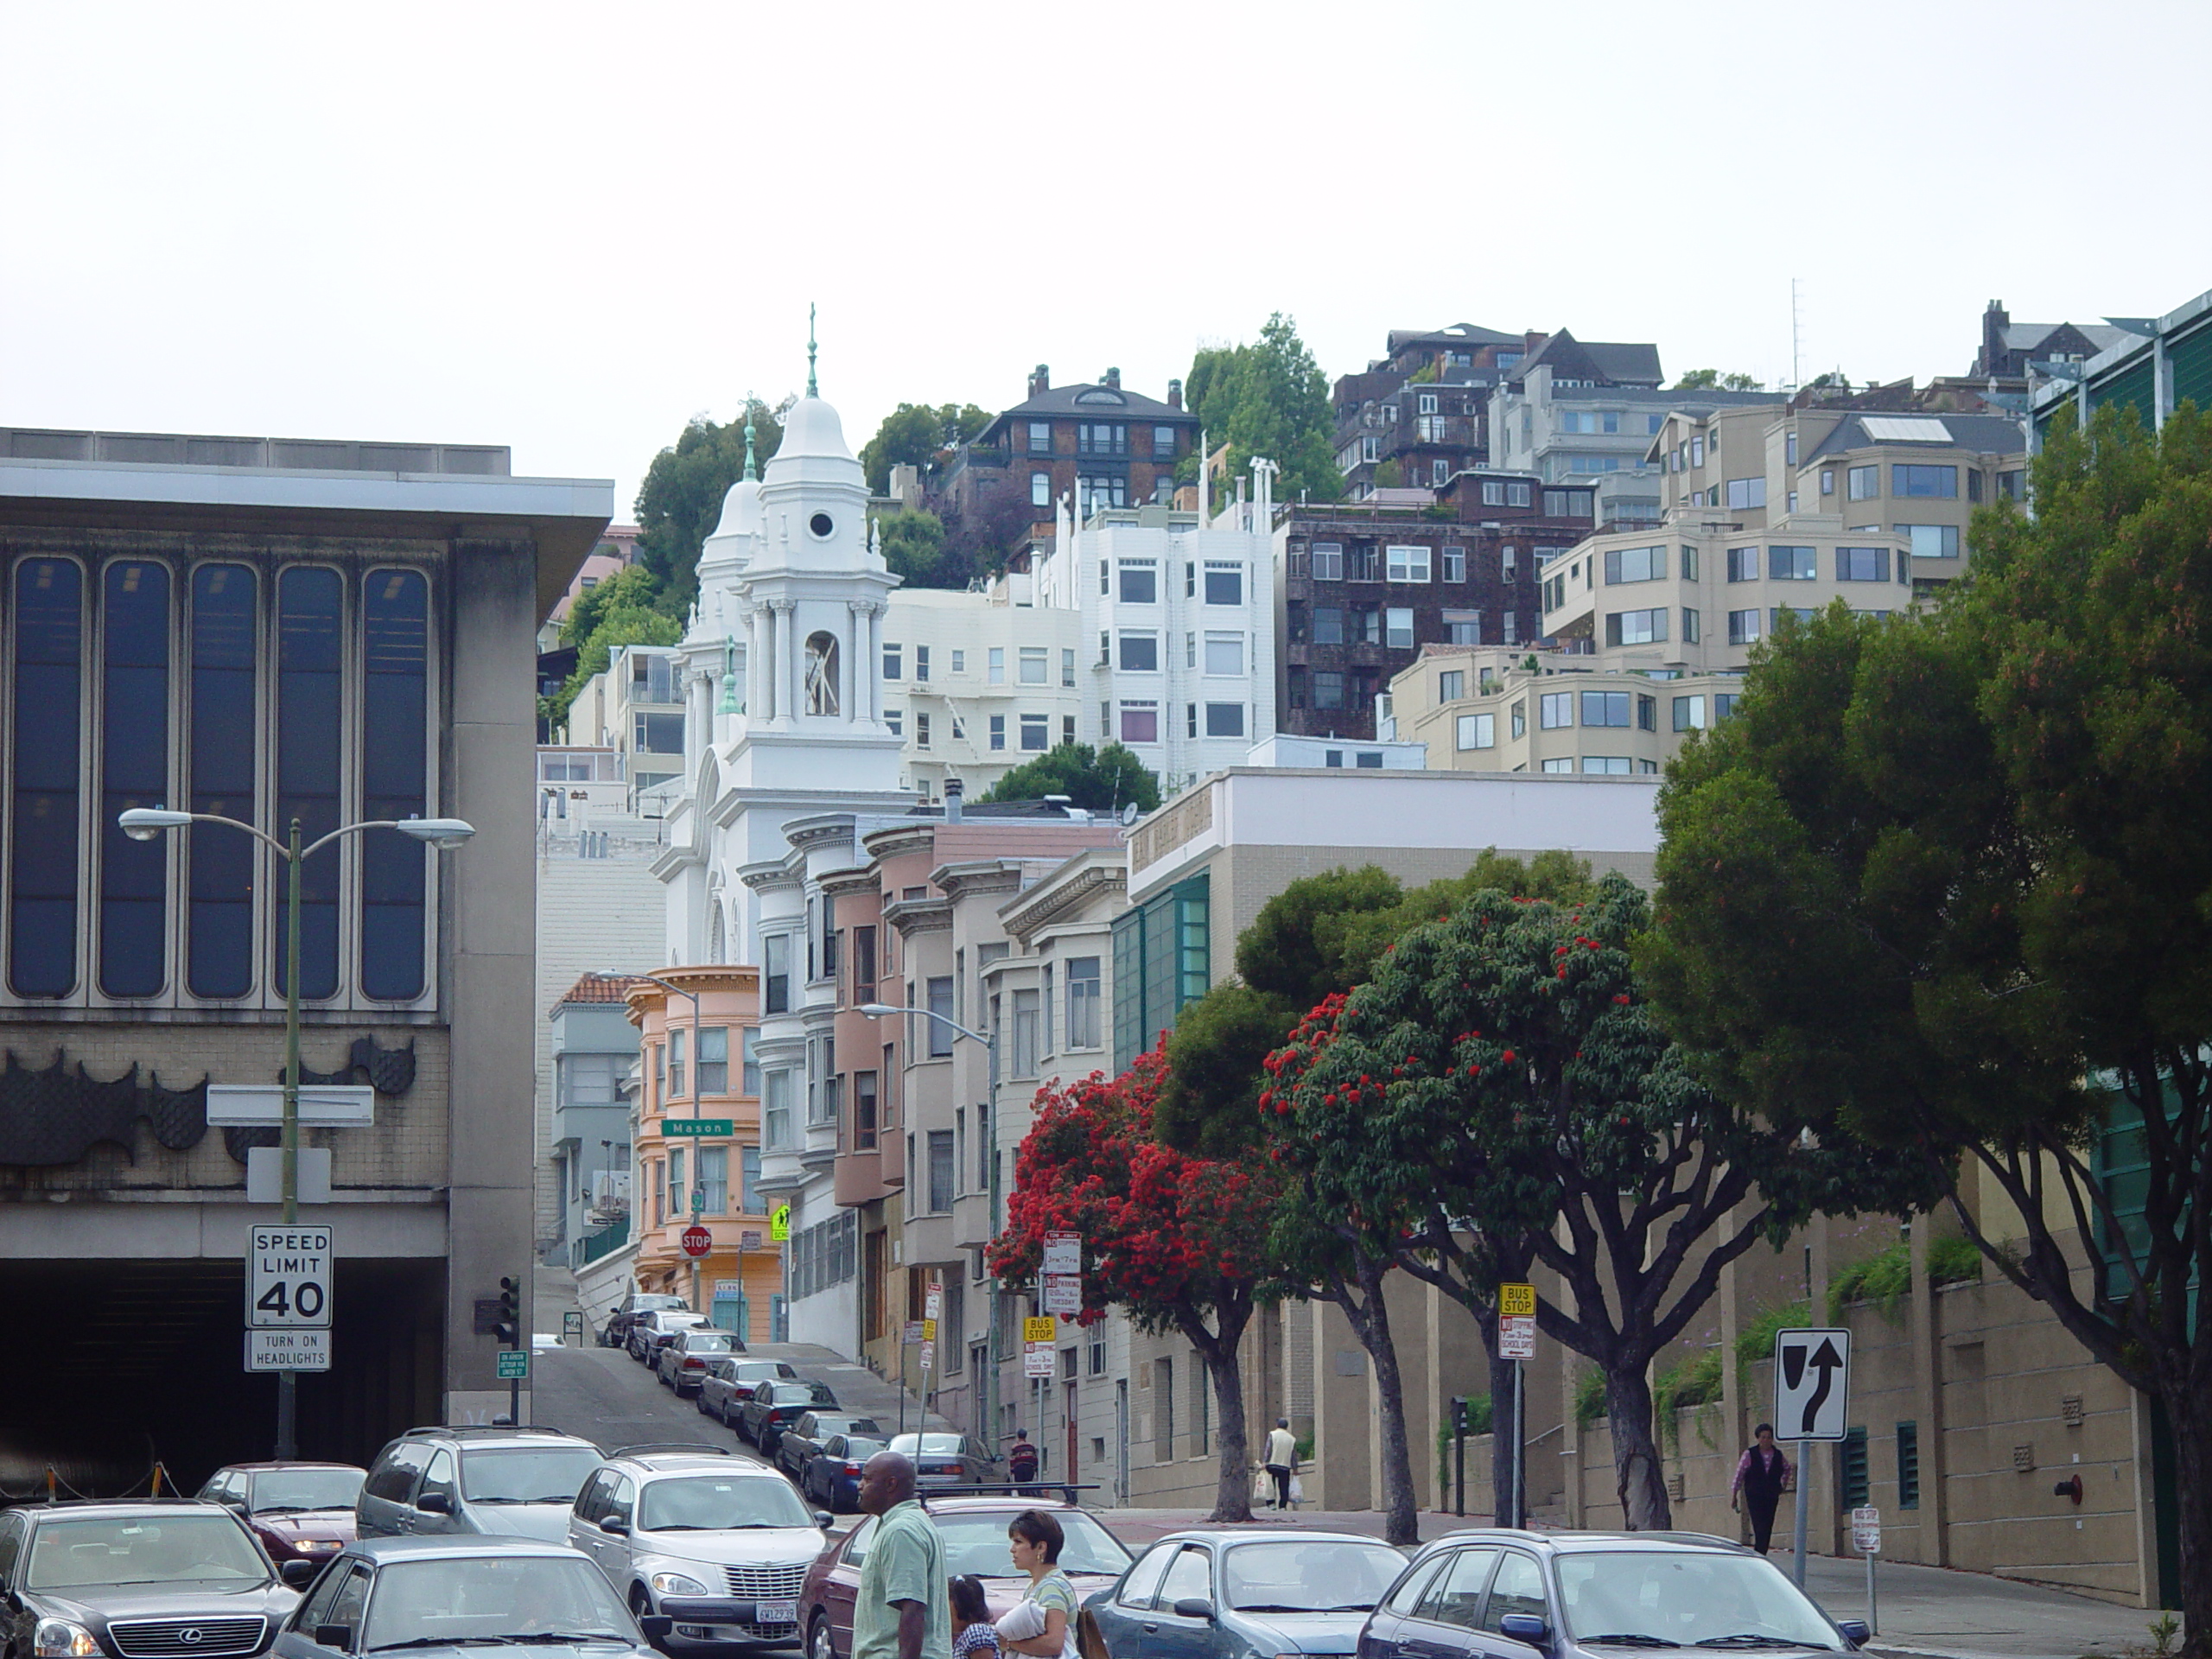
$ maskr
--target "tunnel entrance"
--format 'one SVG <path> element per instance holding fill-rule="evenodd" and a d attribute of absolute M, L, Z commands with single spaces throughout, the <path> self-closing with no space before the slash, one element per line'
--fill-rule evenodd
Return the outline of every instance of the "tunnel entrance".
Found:
<path fill-rule="evenodd" d="M 270 1458 L 275 1446 L 276 1378 L 244 1371 L 245 1266 L 242 1260 L 113 1260 L 74 1262 L 47 1260 L 0 1262 L 0 1306 L 9 1311 L 16 1354 L 0 1370 L 0 1496 L 43 1497 L 50 1464 L 62 1496 L 107 1497 L 142 1491 L 156 1459 L 188 1494 L 224 1463 Z M 331 1370 L 299 1378 L 298 1455 L 366 1465 L 385 1442 L 408 1427 L 442 1420 L 445 1263 L 436 1260 L 340 1260 L 336 1265 Z"/>

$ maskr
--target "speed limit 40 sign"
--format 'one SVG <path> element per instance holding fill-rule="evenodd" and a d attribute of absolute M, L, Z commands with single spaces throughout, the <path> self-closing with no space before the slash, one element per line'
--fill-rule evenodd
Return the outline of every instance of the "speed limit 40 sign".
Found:
<path fill-rule="evenodd" d="M 326 1327 L 332 1325 L 331 1290 L 334 1255 L 331 1229 L 319 1225 L 257 1225 L 253 1226 L 247 1266 L 248 1289 L 247 1325 L 255 1329 Z"/>

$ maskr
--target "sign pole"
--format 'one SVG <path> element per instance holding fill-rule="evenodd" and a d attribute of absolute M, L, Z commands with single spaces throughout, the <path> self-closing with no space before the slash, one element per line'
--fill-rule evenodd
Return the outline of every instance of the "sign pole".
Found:
<path fill-rule="evenodd" d="M 1878 1635 L 1878 1622 L 1874 1554 L 1871 1551 L 1865 1554 L 1867 1608 L 1870 1634 Z"/>
<path fill-rule="evenodd" d="M 1798 1456 L 1795 1476 L 1796 1490 L 1795 1508 L 1793 1581 L 1802 1590 L 1806 1580 L 1809 1497 L 1805 1464 L 1810 1442 L 1800 1439 L 1796 1443 Z"/>
<path fill-rule="evenodd" d="M 1516 1359 L 1513 1362 L 1514 1393 L 1513 1405 L 1512 1491 L 1510 1497 L 1512 1524 L 1516 1529 L 1525 1529 L 1525 1435 L 1523 1430 L 1525 1392 L 1525 1361 Z"/>

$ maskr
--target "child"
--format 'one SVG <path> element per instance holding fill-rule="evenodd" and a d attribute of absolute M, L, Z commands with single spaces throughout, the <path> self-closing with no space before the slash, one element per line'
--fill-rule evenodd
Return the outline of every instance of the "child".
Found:
<path fill-rule="evenodd" d="M 952 1651 L 956 1659 L 998 1659 L 1001 1652 L 997 1631 L 992 1624 L 982 1580 L 972 1573 L 953 1577 L 949 1583 L 949 1597 L 954 1638 Z"/>

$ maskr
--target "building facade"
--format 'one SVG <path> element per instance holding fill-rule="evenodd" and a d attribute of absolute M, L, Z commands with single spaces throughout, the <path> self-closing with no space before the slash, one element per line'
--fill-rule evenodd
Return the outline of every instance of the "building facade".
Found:
<path fill-rule="evenodd" d="M 2107 405 L 2134 410 L 2146 431 L 2158 429 L 2183 401 L 2193 401 L 2200 411 L 2212 407 L 2212 291 L 2206 292 L 2113 340 L 2078 365 L 2078 372 L 2032 383 L 2032 427 L 2037 442 L 2059 409 L 2071 403 L 2077 420 L 2085 426 L 2095 409 Z"/>
<path fill-rule="evenodd" d="M 474 838 L 446 855 L 385 829 L 344 836 L 306 862 L 299 925 L 304 1075 L 372 1090 L 372 1126 L 306 1129 L 302 1145 L 330 1155 L 332 1199 L 308 1211 L 334 1233 L 333 1369 L 300 1380 L 301 1452 L 361 1461 L 410 1422 L 467 1421 L 507 1406 L 474 1305 L 531 1262 L 531 671 L 537 629 L 610 517 L 611 485 L 512 476 L 504 448 L 0 430 L 0 808 L 6 891 L 1 908 L 0 1277 L 18 1314 L 55 1330 L 128 1330 L 130 1339 L 10 1369 L 0 1417 L 52 1429 L 51 1446 L 112 1427 L 181 1468 L 267 1454 L 276 1385 L 240 1372 L 249 1230 L 279 1212 L 246 1200 L 246 1164 L 274 1128 L 210 1128 L 208 1084 L 274 1084 L 285 1061 L 284 924 L 272 861 L 246 832 L 209 823 L 141 842 L 116 830 L 118 811 L 164 805 L 239 821 L 271 836 L 420 816 L 467 819 Z"/>
<path fill-rule="evenodd" d="M 985 593 L 900 588 L 889 600 L 880 652 L 885 722 L 903 740 L 901 782 L 925 797 L 941 798 L 946 778 L 959 778 L 970 798 L 987 792 L 1006 772 L 1065 742 L 1077 741 L 1090 697 L 1080 677 L 1081 617 L 1067 608 L 1034 604 L 1029 573 L 1014 572 L 999 577 Z"/>
<path fill-rule="evenodd" d="M 639 1033 L 629 1019 L 626 992 L 642 980 L 587 972 L 564 992 L 549 1012 L 545 1045 L 543 1195 L 553 1212 L 550 1230 L 541 1218 L 540 1249 L 548 1259 L 574 1268 L 630 1241 L 632 1106 L 624 1086 L 639 1060 Z"/>

